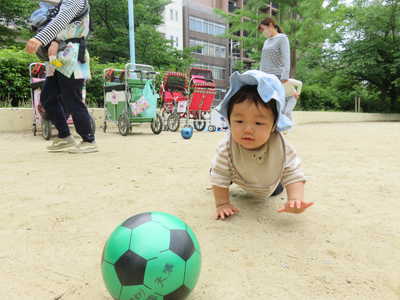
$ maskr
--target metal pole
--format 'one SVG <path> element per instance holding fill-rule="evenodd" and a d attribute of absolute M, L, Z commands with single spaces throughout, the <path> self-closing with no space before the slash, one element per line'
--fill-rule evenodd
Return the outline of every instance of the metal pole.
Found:
<path fill-rule="evenodd" d="M 357 111 L 357 96 L 355 96 L 354 103 L 354 107 L 356 113 Z"/>
<path fill-rule="evenodd" d="M 129 34 L 130 54 L 130 61 L 133 67 L 136 63 L 135 58 L 135 37 L 134 18 L 134 0 L 128 0 L 129 23 Z"/>

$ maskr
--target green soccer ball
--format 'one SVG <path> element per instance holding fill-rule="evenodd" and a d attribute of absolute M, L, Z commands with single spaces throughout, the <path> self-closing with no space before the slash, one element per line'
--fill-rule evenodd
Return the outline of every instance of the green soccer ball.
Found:
<path fill-rule="evenodd" d="M 170 214 L 159 212 L 149 212 L 132 216 L 115 229 L 108 239 L 103 250 L 101 266 L 103 279 L 107 289 L 113 298 L 117 300 L 177 300 L 186 299 L 190 292 L 195 286 L 199 276 L 201 265 L 201 256 L 199 244 L 194 233 L 188 225 L 178 218 Z"/>

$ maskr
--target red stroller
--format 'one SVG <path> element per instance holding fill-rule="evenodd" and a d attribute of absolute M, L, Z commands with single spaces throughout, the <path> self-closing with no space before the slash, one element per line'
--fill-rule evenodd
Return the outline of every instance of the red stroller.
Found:
<path fill-rule="evenodd" d="M 162 116 L 165 121 L 166 119 L 166 128 L 171 131 L 177 131 L 180 125 L 180 118 L 184 116 L 186 112 L 187 108 L 188 98 L 188 83 L 186 75 L 184 73 L 176 72 L 167 72 L 164 76 L 163 81 L 160 87 L 160 96 L 162 104 L 161 111 Z"/>
<path fill-rule="evenodd" d="M 215 98 L 216 92 L 216 85 L 213 79 L 212 71 L 207 69 L 196 68 L 192 67 L 190 71 L 190 102 L 189 106 L 187 110 L 187 124 L 189 119 L 193 119 L 195 130 L 202 131 L 206 126 L 207 122 L 210 118 L 211 107 Z"/>

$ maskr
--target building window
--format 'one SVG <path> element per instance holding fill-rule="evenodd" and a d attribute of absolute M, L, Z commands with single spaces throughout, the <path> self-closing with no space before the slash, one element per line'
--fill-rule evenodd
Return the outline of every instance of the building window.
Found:
<path fill-rule="evenodd" d="M 175 10 L 175 20 L 178 21 L 178 12 L 179 11 Z"/>
<path fill-rule="evenodd" d="M 190 16 L 189 19 L 189 30 L 194 31 L 216 36 L 224 34 L 226 29 L 226 26 L 222 24 L 216 23 L 199 18 L 194 17 Z"/>
<path fill-rule="evenodd" d="M 176 48 L 180 47 L 179 46 L 179 38 L 176 36 L 173 40 L 173 46 Z"/>
<path fill-rule="evenodd" d="M 170 20 L 174 20 L 174 13 L 173 9 L 170 9 Z"/>
<path fill-rule="evenodd" d="M 215 44 L 205 41 L 204 41 L 192 39 L 190 41 L 190 47 L 192 47 L 201 46 L 202 48 L 198 50 L 197 50 L 193 52 L 201 55 L 224 58 L 226 57 L 226 47 L 221 45 Z"/>
<path fill-rule="evenodd" d="M 204 64 L 194 64 L 191 66 L 195 67 L 207 69 L 211 70 L 213 75 L 213 78 L 217 80 L 225 80 L 226 76 L 226 69 L 222 67 L 210 65 Z"/>
<path fill-rule="evenodd" d="M 179 38 L 180 37 L 171 35 L 169 36 L 169 40 L 171 44 L 171 46 L 172 46 L 176 48 L 180 47 L 179 46 Z"/>

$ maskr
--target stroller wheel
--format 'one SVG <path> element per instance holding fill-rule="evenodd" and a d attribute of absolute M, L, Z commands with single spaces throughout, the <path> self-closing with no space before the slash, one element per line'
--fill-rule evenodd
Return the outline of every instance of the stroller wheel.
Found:
<path fill-rule="evenodd" d="M 194 120 L 194 128 L 198 131 L 203 131 L 206 126 L 206 121 L 201 119 L 198 119 Z"/>
<path fill-rule="evenodd" d="M 121 135 L 124 136 L 128 135 L 128 134 L 130 130 L 130 122 L 128 118 L 125 114 L 123 114 L 119 117 L 118 122 L 118 128 Z"/>
<path fill-rule="evenodd" d="M 37 130 L 36 124 L 33 124 L 32 129 L 33 135 L 36 136 Z"/>
<path fill-rule="evenodd" d="M 42 128 L 41 126 L 42 131 L 42 135 L 45 140 L 49 140 L 51 137 L 51 122 L 48 120 L 43 119 L 42 122 Z"/>
<path fill-rule="evenodd" d="M 95 135 L 96 129 L 96 124 L 94 118 L 93 119 L 92 115 L 89 114 L 90 120 L 90 124 L 91 130 L 93 135 Z"/>
<path fill-rule="evenodd" d="M 180 117 L 178 113 L 173 113 L 169 115 L 167 119 L 167 126 L 169 130 L 175 132 L 179 129 L 180 123 Z"/>
<path fill-rule="evenodd" d="M 163 122 L 161 116 L 157 113 L 155 118 L 153 120 L 151 124 L 151 129 L 154 134 L 160 134 L 163 128 Z"/>
<path fill-rule="evenodd" d="M 96 122 L 93 118 L 91 114 L 89 114 L 90 122 L 90 128 L 92 132 L 93 136 L 96 132 Z"/>
<path fill-rule="evenodd" d="M 216 130 L 216 126 L 212 125 L 211 124 L 208 128 L 208 131 L 211 132 L 215 132 Z"/>

